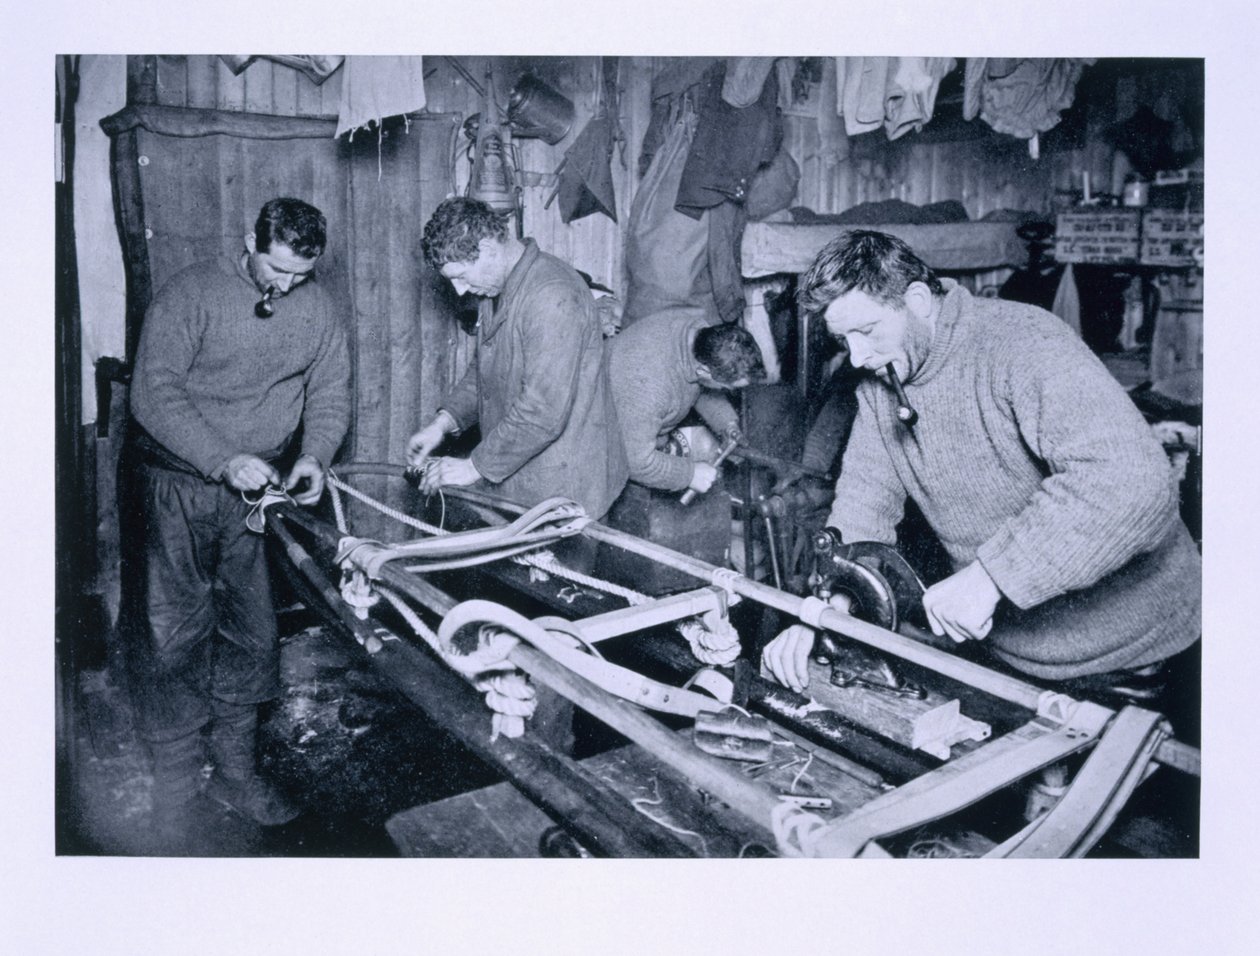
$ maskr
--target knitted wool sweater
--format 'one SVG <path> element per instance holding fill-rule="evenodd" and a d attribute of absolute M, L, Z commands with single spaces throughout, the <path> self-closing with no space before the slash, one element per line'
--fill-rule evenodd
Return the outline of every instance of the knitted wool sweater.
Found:
<path fill-rule="evenodd" d="M 225 258 L 189 266 L 174 276 L 153 300 L 142 327 L 130 392 L 132 415 L 152 438 L 207 479 L 218 480 L 228 459 L 243 452 L 270 458 L 283 448 L 302 423 L 302 452 L 313 456 L 327 468 L 347 431 L 350 411 L 349 362 L 345 333 L 325 291 L 310 281 L 294 287 L 290 294 L 273 300 L 274 315 L 264 320 L 253 315 L 259 292 L 239 261 Z"/>
<path fill-rule="evenodd" d="M 692 461 L 659 450 L 664 438 L 694 407 L 709 427 L 720 436 L 739 421 L 731 404 L 716 392 L 705 390 L 699 384 L 692 344 L 697 331 L 708 324 L 703 309 L 676 308 L 662 311 L 640 319 L 609 342 L 609 379 L 630 469 L 630 480 L 650 488 L 677 491 L 688 487 L 694 468 Z"/>
<path fill-rule="evenodd" d="M 1056 316 L 1032 306 L 977 298 L 949 281 L 928 354 L 903 385 L 920 418 L 912 429 L 898 422 L 892 390 L 872 376 L 858 386 L 859 409 L 846 451 L 829 522 L 849 541 L 870 540 L 892 543 L 907 494 L 917 503 L 958 570 L 977 558 L 1002 592 L 988 645 L 1005 662 L 1032 675 L 1052 680 L 1139 666 L 1170 656 L 1194 643 L 1201 630 L 1201 559 L 1177 511 L 1177 493 L 1166 456 L 1137 409 L 1095 355 Z"/>

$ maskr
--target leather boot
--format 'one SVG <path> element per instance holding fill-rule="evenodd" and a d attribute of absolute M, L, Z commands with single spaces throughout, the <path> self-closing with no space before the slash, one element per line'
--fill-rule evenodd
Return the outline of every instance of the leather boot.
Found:
<path fill-rule="evenodd" d="M 201 733 L 199 729 L 173 739 L 149 742 L 153 763 L 152 805 L 153 809 L 153 834 L 156 844 L 156 852 L 163 855 L 188 855 L 193 853 L 195 824 L 193 803 L 199 789 L 203 759 Z"/>
<path fill-rule="evenodd" d="M 238 812 L 262 826 L 275 826 L 290 822 L 300 814 L 301 810 L 256 774 L 255 748 L 257 721 L 257 705 L 235 705 L 215 700 L 210 737 L 211 755 L 215 768 L 206 787 L 206 795 Z"/>

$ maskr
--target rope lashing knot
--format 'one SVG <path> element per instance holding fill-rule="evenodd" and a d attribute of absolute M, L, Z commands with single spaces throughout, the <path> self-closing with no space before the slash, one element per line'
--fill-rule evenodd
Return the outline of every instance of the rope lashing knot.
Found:
<path fill-rule="evenodd" d="M 1060 724 L 1065 724 L 1069 721 L 1076 709 L 1077 701 L 1065 694 L 1048 690 L 1039 695 L 1037 706 L 1037 712 L 1038 716 Z"/>
<path fill-rule="evenodd" d="M 536 691 L 526 675 L 518 671 L 486 674 L 475 682 L 475 688 L 485 692 L 485 702 L 492 712 L 492 742 L 500 735 L 513 739 L 523 735 L 526 719 L 533 715 L 537 704 Z"/>
<path fill-rule="evenodd" d="M 524 720 L 533 714 L 536 704 L 536 693 L 526 676 L 506 659 L 520 640 L 502 627 L 482 623 L 476 630 L 475 645 L 466 649 L 468 628 L 440 629 L 438 635 L 444 660 L 455 670 L 472 680 L 477 689 L 485 692 L 484 702 L 492 712 L 491 741 L 501 735 L 510 738 L 520 737 L 524 731 Z"/>
<path fill-rule="evenodd" d="M 732 606 L 740 601 L 742 597 L 736 590 L 735 585 L 737 581 L 746 578 L 741 573 L 729 568 L 718 567 L 714 569 L 710 577 L 712 584 L 726 592 L 728 606 Z"/>
<path fill-rule="evenodd" d="M 771 811 L 771 825 L 779 855 L 787 857 L 807 857 L 815 855 L 814 843 L 827 822 L 816 814 L 802 810 L 792 802 L 783 801 Z"/>
<path fill-rule="evenodd" d="M 488 672 L 514 671 L 514 667 L 506 658 L 518 644 L 520 639 L 503 628 L 488 624 L 483 624 L 477 628 L 472 646 L 466 637 L 468 631 L 462 628 L 449 634 L 443 629 L 439 629 L 442 656 L 452 668 L 470 678 L 479 678 Z"/>
<path fill-rule="evenodd" d="M 716 611 L 711 611 L 704 614 L 699 620 L 693 619 L 680 624 L 679 629 L 688 642 L 694 656 L 703 663 L 722 666 L 732 664 L 740 655 L 740 636 L 726 616 Z"/>
<path fill-rule="evenodd" d="M 334 563 L 345 569 L 349 567 L 361 570 L 371 579 L 377 579 L 380 569 L 392 556 L 392 549 L 378 540 L 347 536 L 340 539 L 334 558 Z"/>
<path fill-rule="evenodd" d="M 245 520 L 246 527 L 253 532 L 261 534 L 265 532 L 265 509 L 271 505 L 281 501 L 295 503 L 293 499 L 283 487 L 275 484 L 268 484 L 259 498 L 251 499 L 245 491 L 241 492 L 242 499 L 252 506 Z"/>
<path fill-rule="evenodd" d="M 379 602 L 380 596 L 374 589 L 371 581 L 361 569 L 347 565 L 342 568 L 340 592 L 343 599 L 354 611 L 356 617 L 361 620 L 368 619 L 368 610 Z"/>

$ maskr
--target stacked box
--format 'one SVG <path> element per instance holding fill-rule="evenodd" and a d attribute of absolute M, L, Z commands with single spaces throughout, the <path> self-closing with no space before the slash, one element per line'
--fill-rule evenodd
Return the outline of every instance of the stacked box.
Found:
<path fill-rule="evenodd" d="M 1188 266 L 1202 260 L 1204 214 L 1170 209 L 1147 209 L 1143 217 L 1140 261 L 1144 264 L 1164 266 Z"/>
<path fill-rule="evenodd" d="M 1064 263 L 1116 264 L 1136 263 L 1139 259 L 1141 227 L 1141 209 L 1105 208 L 1081 210 L 1061 213 L 1057 216 L 1054 254 L 1057 261 Z"/>

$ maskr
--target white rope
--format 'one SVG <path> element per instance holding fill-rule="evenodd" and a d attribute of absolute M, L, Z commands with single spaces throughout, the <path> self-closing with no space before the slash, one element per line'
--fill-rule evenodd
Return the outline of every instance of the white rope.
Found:
<path fill-rule="evenodd" d="M 746 577 L 742 574 L 730 568 L 716 567 L 711 575 L 711 580 L 714 585 L 723 589 L 727 594 L 732 604 L 741 599 L 735 588 L 735 582 Z"/>
<path fill-rule="evenodd" d="M 339 488 L 337 486 L 341 484 L 330 472 L 326 477 L 330 490 L 330 496 L 333 507 L 337 529 L 343 534 L 349 532 Z"/>
<path fill-rule="evenodd" d="M 783 801 L 771 811 L 772 831 L 775 837 L 777 848 L 782 856 L 795 857 L 814 856 L 814 843 L 821 829 L 826 825 L 826 821 L 817 815 L 800 809 L 790 801 Z"/>
<path fill-rule="evenodd" d="M 524 732 L 524 721 L 533 714 L 536 704 L 536 692 L 524 675 L 514 671 L 494 671 L 471 674 L 453 666 L 452 658 L 444 653 L 437 633 L 430 629 L 394 590 L 378 585 L 378 590 L 399 613 L 418 636 L 422 639 L 449 665 L 472 680 L 476 689 L 485 693 L 484 701 L 492 712 L 491 743 L 500 735 L 512 738 L 520 737 Z"/>
<path fill-rule="evenodd" d="M 449 533 L 441 528 L 422 521 L 395 509 L 381 502 L 343 482 L 330 473 L 328 479 L 330 485 L 343 491 L 362 502 L 374 508 L 384 514 L 409 526 L 433 535 L 444 535 Z"/>
<path fill-rule="evenodd" d="M 793 779 L 789 788 L 789 792 L 795 793 L 798 785 L 814 758 L 814 752 L 810 751 L 803 765 Z"/>
<path fill-rule="evenodd" d="M 621 597 L 634 606 L 648 603 L 652 599 L 641 593 L 614 583 L 582 573 L 562 565 L 549 550 L 535 554 L 512 557 L 514 562 L 535 567 L 578 584 L 582 584 Z"/>
<path fill-rule="evenodd" d="M 620 597 L 633 606 L 649 604 L 653 599 L 647 595 L 611 581 L 580 572 L 561 564 L 550 550 L 512 556 L 512 562 L 531 567 L 579 585 Z M 733 628 L 715 630 L 698 621 L 688 621 L 677 624 L 678 630 L 687 641 L 694 656 L 704 664 L 729 665 L 739 654 L 739 639 Z M 409 526 L 434 535 L 445 535 L 449 532 L 414 518 L 387 505 L 356 489 L 329 473 L 328 481 L 334 490 L 334 510 L 340 514 L 339 500 L 335 493 L 338 488 L 382 513 Z M 717 568 L 712 576 L 712 582 L 737 599 L 733 586 L 734 579 L 744 577 L 734 570 Z M 344 519 L 339 518 L 339 530 L 345 532 Z"/>
<path fill-rule="evenodd" d="M 376 589 L 394 607 L 416 634 L 421 638 L 435 651 L 441 654 L 441 647 L 436 632 L 427 626 L 412 609 L 396 592 L 389 588 L 378 584 Z"/>

